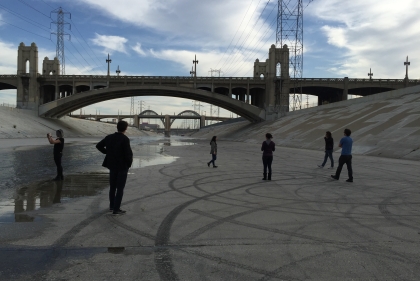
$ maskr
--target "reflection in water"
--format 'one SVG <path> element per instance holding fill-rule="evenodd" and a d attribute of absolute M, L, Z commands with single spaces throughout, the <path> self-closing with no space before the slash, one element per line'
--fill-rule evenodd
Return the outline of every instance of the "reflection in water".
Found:
<path fill-rule="evenodd" d="M 170 146 L 185 146 L 194 145 L 197 143 L 189 142 L 182 142 L 173 141 L 169 142 L 159 143 L 159 145 Z"/>
<path fill-rule="evenodd" d="M 69 175 L 65 177 L 64 181 L 46 181 L 26 186 L 18 190 L 14 200 L 14 204 L 15 222 L 29 222 L 35 219 L 24 213 L 53 205 L 69 198 L 75 198 L 85 196 L 89 196 L 96 195 L 101 190 L 108 187 L 108 174 L 83 174 L 79 175 Z"/>
<path fill-rule="evenodd" d="M 66 144 L 63 158 L 63 163 L 65 180 L 61 182 L 45 181 L 54 177 L 56 168 L 53 159 L 51 146 L 27 147 L 18 147 L 11 149 L 0 149 L 1 156 L 0 167 L 0 223 L 21 222 L 31 222 L 40 219 L 30 216 L 27 212 L 50 206 L 75 197 L 95 195 L 100 189 L 108 186 L 108 170 L 101 166 L 104 156 L 95 149 L 96 141 Z M 165 147 L 170 146 L 195 145 L 194 143 L 181 141 L 176 138 L 166 139 L 159 137 L 130 137 L 132 148 L 135 156 L 132 168 L 140 168 L 148 166 L 173 163 L 178 158 L 170 156 L 165 153 Z"/>

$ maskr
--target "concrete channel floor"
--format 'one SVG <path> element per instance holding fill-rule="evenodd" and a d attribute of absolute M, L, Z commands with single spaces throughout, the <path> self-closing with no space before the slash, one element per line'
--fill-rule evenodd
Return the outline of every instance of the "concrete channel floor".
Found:
<path fill-rule="evenodd" d="M 208 141 L 198 140 L 194 146 L 168 146 L 164 153 L 180 158 L 170 164 L 131 170 L 125 191 L 122 208 L 128 213 L 121 216 L 111 216 L 107 211 L 107 188 L 98 196 L 82 198 L 35 212 L 43 220 L 19 225 L 19 232 L 32 234 L 27 237 L 3 240 L 0 247 L 0 280 L 287 280 L 420 280 L 420 162 L 353 155 L 354 183 L 346 183 L 347 171 L 345 166 L 339 181 L 329 179 L 335 170 L 317 168 L 323 159 L 323 151 L 316 151 L 278 147 L 273 162 L 273 181 L 262 181 L 262 166 L 260 145 L 240 142 L 218 141 L 218 168 L 208 167 L 206 163 L 210 158 Z M 338 164 L 338 151 L 333 154 Z"/>

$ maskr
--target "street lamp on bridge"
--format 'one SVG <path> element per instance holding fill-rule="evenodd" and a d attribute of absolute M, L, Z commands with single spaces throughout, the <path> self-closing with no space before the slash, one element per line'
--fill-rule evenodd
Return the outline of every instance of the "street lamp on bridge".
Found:
<path fill-rule="evenodd" d="M 410 62 L 408 60 L 408 55 L 406 58 L 406 62 L 405 60 L 404 64 L 406 67 L 406 72 L 405 79 L 409 80 L 408 79 L 408 67 L 410 64 Z"/>

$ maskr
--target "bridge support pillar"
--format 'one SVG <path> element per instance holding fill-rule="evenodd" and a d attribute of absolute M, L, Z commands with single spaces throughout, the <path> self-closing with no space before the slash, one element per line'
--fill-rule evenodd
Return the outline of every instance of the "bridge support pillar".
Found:
<path fill-rule="evenodd" d="M 200 116 L 200 128 L 204 127 L 205 125 L 205 116 Z"/>
<path fill-rule="evenodd" d="M 169 136 L 170 134 L 171 120 L 169 115 L 165 115 L 164 119 L 165 135 L 165 136 Z"/>
<path fill-rule="evenodd" d="M 344 88 L 343 93 L 342 100 L 347 100 L 348 98 L 348 87 L 349 81 L 348 77 L 345 77 L 344 80 Z"/>
<path fill-rule="evenodd" d="M 134 127 L 139 128 L 140 123 L 139 125 L 139 119 L 138 115 L 134 115 L 133 118 L 133 123 Z"/>

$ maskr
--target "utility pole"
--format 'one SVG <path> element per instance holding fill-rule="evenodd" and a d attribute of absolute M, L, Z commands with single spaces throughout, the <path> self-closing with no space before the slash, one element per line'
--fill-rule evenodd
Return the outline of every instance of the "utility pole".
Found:
<path fill-rule="evenodd" d="M 119 76 L 121 72 L 119 68 L 119 64 L 116 71 L 118 77 Z"/>
<path fill-rule="evenodd" d="M 56 56 L 59 61 L 61 65 L 61 75 L 65 75 L 65 64 L 64 43 L 64 38 L 65 36 L 69 36 L 69 40 L 70 42 L 71 38 L 69 34 L 64 32 L 64 27 L 65 25 L 69 25 L 69 30 L 71 30 L 71 25 L 68 23 L 64 21 L 64 17 L 67 13 L 68 14 L 70 19 L 71 19 L 71 13 L 67 12 L 66 12 L 60 7 L 57 9 L 53 10 L 50 14 L 50 19 L 52 13 L 57 13 L 57 21 L 53 22 L 52 23 L 52 24 L 56 24 L 57 28 L 57 32 L 53 32 L 50 34 L 56 34 L 57 36 L 56 49 Z"/>
<path fill-rule="evenodd" d="M 108 52 L 108 57 L 106 61 L 106 62 L 108 65 L 108 70 L 107 75 L 110 76 L 110 64 L 112 61 L 110 58 L 109 54 Z"/>
<path fill-rule="evenodd" d="M 368 74 L 370 80 L 372 80 L 373 72 L 372 74 L 371 69 L 370 67 L 370 72 Z"/>
<path fill-rule="evenodd" d="M 134 114 L 135 116 L 134 105 L 135 101 L 134 100 L 134 96 L 132 96 L 131 99 L 130 111 L 130 115 L 133 116 L 132 119 L 132 121 L 133 119 L 132 124 L 134 124 Z"/>
<path fill-rule="evenodd" d="M 409 60 L 408 62 L 408 57 L 407 55 L 406 62 L 405 60 L 404 64 L 406 67 L 406 72 L 405 79 L 408 80 L 408 67 L 410 64 Z"/>
<path fill-rule="evenodd" d="M 193 60 L 194 68 L 194 72 L 193 73 L 195 78 L 197 73 L 196 70 L 196 65 L 197 65 L 199 61 L 196 59 L 196 55 L 195 54 L 195 59 Z M 191 71 L 190 74 L 192 74 Z"/>

